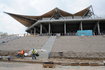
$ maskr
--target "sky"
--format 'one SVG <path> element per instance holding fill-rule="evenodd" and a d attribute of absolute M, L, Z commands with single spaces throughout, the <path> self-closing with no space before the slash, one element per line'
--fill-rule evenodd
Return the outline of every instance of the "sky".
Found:
<path fill-rule="evenodd" d="M 105 0 L 0 0 L 0 32 L 5 32 L 9 34 L 21 34 L 26 33 L 25 31 L 27 28 L 23 25 L 8 15 L 3 12 L 7 12 L 12 13 L 23 15 L 27 15 L 36 16 L 41 15 L 57 7 L 61 9 L 70 13 L 75 13 L 91 5 L 92 5 L 94 12 L 97 16 L 101 17 L 105 17 Z"/>

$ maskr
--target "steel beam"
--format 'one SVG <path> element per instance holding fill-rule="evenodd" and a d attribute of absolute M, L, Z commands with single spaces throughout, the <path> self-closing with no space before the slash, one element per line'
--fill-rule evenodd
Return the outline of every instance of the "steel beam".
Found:
<path fill-rule="evenodd" d="M 83 30 L 83 25 L 81 20 L 80 26 L 80 30 Z"/>
<path fill-rule="evenodd" d="M 34 36 L 36 33 L 36 28 L 34 28 Z"/>
<path fill-rule="evenodd" d="M 42 24 L 40 24 L 40 34 L 42 34 Z"/>
<path fill-rule="evenodd" d="M 49 28 L 48 32 L 50 35 L 51 31 L 51 24 L 49 22 Z"/>
<path fill-rule="evenodd" d="M 64 34 L 66 34 L 66 23 L 64 23 Z"/>
<path fill-rule="evenodd" d="M 99 21 L 97 22 L 98 34 L 101 35 L 100 28 Z"/>

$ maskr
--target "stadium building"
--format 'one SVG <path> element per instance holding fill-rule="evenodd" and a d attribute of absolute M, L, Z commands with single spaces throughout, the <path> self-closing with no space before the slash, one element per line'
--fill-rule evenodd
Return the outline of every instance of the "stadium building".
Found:
<path fill-rule="evenodd" d="M 45 57 L 49 57 L 53 58 L 57 57 L 69 58 L 104 58 L 105 60 L 105 18 L 101 18 L 96 16 L 94 13 L 92 6 L 90 6 L 76 13 L 72 14 L 68 12 L 62 10 L 58 8 L 56 8 L 42 15 L 38 16 L 31 16 L 21 15 L 9 13 L 5 12 L 8 14 L 25 26 L 27 27 L 26 32 L 32 34 L 32 36 L 26 36 L 17 38 L 15 35 L 15 37 L 13 36 L 2 38 L 0 41 L 0 50 L 7 51 L 15 51 L 23 49 L 25 50 L 29 50 L 33 48 L 38 49 L 43 49 L 47 51 L 46 53 L 40 53 L 40 58 Z M 8 49 L 5 48 L 9 47 L 8 48 Z"/>
<path fill-rule="evenodd" d="M 8 14 L 14 18 L 22 24 L 27 27 L 26 33 L 27 32 L 31 34 L 49 35 L 57 35 L 55 34 L 64 35 L 98 35 L 105 34 L 105 19 L 96 17 L 93 10 L 92 6 L 90 6 L 76 13 L 72 14 L 68 12 L 62 10 L 58 8 L 56 8 L 40 16 L 31 16 L 21 15 L 9 13 L 6 14 Z"/>

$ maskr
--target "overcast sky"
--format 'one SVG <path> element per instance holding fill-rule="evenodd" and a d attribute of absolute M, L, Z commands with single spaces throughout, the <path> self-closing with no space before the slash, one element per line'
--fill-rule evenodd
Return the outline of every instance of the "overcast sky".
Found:
<path fill-rule="evenodd" d="M 10 34 L 20 34 L 25 33 L 26 27 L 24 26 L 20 23 L 8 15 L 2 12 L 5 12 L 3 11 L 7 12 L 19 14 L 26 15 L 30 15 L 35 16 L 43 14 L 46 12 L 47 12 L 56 7 L 57 7 L 63 10 L 68 12 L 73 13 L 77 12 L 91 5 L 93 6 L 94 11 L 97 16 L 105 17 L 105 0 L 0 0 L 0 32 L 6 32 Z"/>

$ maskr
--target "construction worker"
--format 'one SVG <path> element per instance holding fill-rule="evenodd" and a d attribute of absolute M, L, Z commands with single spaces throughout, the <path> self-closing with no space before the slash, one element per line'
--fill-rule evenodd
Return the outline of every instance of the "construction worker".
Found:
<path fill-rule="evenodd" d="M 22 50 L 17 53 L 17 57 L 18 57 L 21 58 L 19 57 L 23 58 L 24 56 L 24 52 L 25 54 L 24 50 Z"/>
<path fill-rule="evenodd" d="M 32 59 L 36 59 L 36 53 L 37 53 L 34 48 L 32 51 Z"/>

